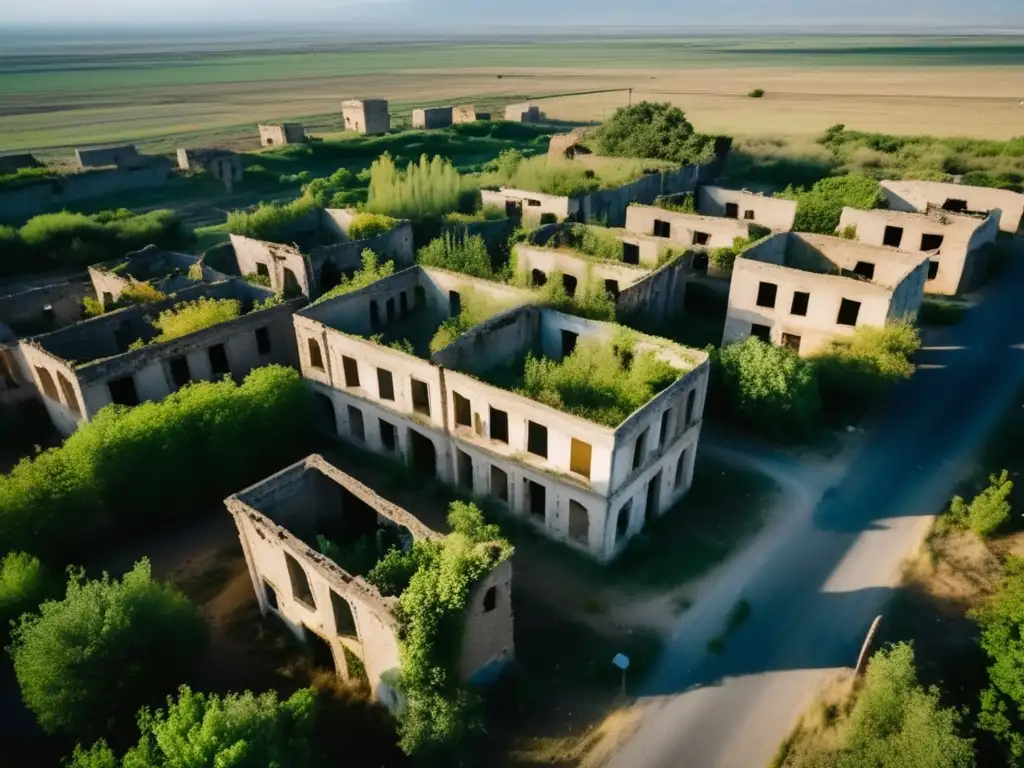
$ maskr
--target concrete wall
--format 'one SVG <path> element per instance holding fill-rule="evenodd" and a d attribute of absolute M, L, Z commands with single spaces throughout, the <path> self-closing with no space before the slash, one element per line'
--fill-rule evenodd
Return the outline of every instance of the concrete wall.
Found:
<path fill-rule="evenodd" d="M 743 190 L 735 190 L 712 186 L 701 186 L 697 191 L 697 205 L 698 213 L 706 216 L 723 217 L 727 215 L 727 204 L 735 204 L 738 210 L 737 219 L 751 221 L 776 231 L 791 231 L 795 220 L 797 205 L 795 201 L 784 200 Z"/>
<path fill-rule="evenodd" d="M 123 145 L 114 147 L 89 149 L 75 149 L 75 155 L 78 167 L 82 169 L 97 168 L 109 166 L 116 166 L 124 168 L 139 166 L 143 161 L 134 145 Z"/>
<path fill-rule="evenodd" d="M 668 235 L 658 235 L 681 245 L 700 245 L 695 240 L 695 233 L 705 233 L 710 237 L 704 245 L 711 247 L 730 247 L 736 238 L 745 238 L 749 236 L 749 222 L 681 213 L 646 205 L 630 205 L 626 211 L 625 226 L 627 230 L 648 235 L 655 235 L 655 221 L 665 222 L 668 227 Z M 659 232 L 665 231 L 659 228 Z"/>
<path fill-rule="evenodd" d="M 305 141 L 305 134 L 303 126 L 297 123 L 283 123 L 279 124 L 262 124 L 258 125 L 261 146 L 265 147 L 286 145 Z"/>
<path fill-rule="evenodd" d="M 25 168 L 32 168 L 41 167 L 42 165 L 34 156 L 28 153 L 20 153 L 16 154 L 0 155 L 0 172 L 7 173 L 14 173 Z"/>
<path fill-rule="evenodd" d="M 1024 215 L 1024 194 L 998 189 L 928 181 L 884 181 L 880 182 L 890 209 L 902 211 L 924 211 L 929 204 L 943 208 L 949 199 L 966 201 L 968 210 L 974 212 L 1000 211 L 999 226 L 1002 231 L 1013 233 L 1019 232 Z"/>
<path fill-rule="evenodd" d="M 41 213 L 72 203 L 131 190 L 163 185 L 168 181 L 170 166 L 165 162 L 157 162 L 137 167 L 99 170 L 67 175 L 32 183 L 7 187 L 0 191 L 0 223 L 19 223 Z"/>
<path fill-rule="evenodd" d="M 448 127 L 452 125 L 453 117 L 453 107 L 449 106 L 442 107 L 422 108 L 414 109 L 412 113 L 412 127 L 415 129 L 436 129 Z"/>
<path fill-rule="evenodd" d="M 347 100 L 342 103 L 342 111 L 345 130 L 371 135 L 382 134 L 390 131 L 390 119 L 388 102 L 383 99 L 369 99 L 367 100 Z"/>
<path fill-rule="evenodd" d="M 37 287 L 0 297 L 0 322 L 19 336 L 48 332 L 78 322 L 82 317 L 82 302 L 87 297 L 96 297 L 91 285 L 87 280 L 78 279 L 52 285 Z"/>
<path fill-rule="evenodd" d="M 230 239 L 241 275 L 262 274 L 269 274 L 271 290 L 284 293 L 286 286 L 295 284 L 301 294 L 308 297 L 314 294 L 315 282 L 310 261 L 296 248 L 292 246 L 257 240 L 238 235 L 231 234 Z"/>
<path fill-rule="evenodd" d="M 676 315 L 684 305 L 687 284 L 691 276 L 690 258 L 683 257 L 661 267 L 650 273 L 641 280 L 621 291 L 616 304 L 616 313 L 619 318 L 623 318 L 638 315 L 647 320 L 666 319 Z"/>
<path fill-rule="evenodd" d="M 452 123 L 457 124 L 474 122 L 478 119 L 474 105 L 460 105 L 453 108 L 452 117 Z"/>
<path fill-rule="evenodd" d="M 929 260 L 937 265 L 936 277 L 927 280 L 925 287 L 927 293 L 954 295 L 974 286 L 979 270 L 974 266 L 979 257 L 978 250 L 995 241 L 999 225 L 998 215 L 992 214 L 985 219 L 935 211 L 928 213 L 915 213 L 879 209 L 866 211 L 847 207 L 843 209 L 839 230 L 854 226 L 858 242 L 879 246 L 883 245 L 887 228 L 894 227 L 903 230 L 898 250 L 912 253 L 923 252 L 923 238 L 927 235 L 943 237 L 940 248 L 927 252 Z"/>
<path fill-rule="evenodd" d="M 543 215 L 548 214 L 561 221 L 575 215 L 580 209 L 579 200 L 561 196 L 548 195 L 540 193 L 503 187 L 498 191 L 481 189 L 482 205 L 495 205 L 505 209 L 511 216 L 520 215 L 524 224 L 535 226 L 539 225 Z M 518 215 L 510 204 L 519 205 Z"/>
<path fill-rule="evenodd" d="M 516 223 L 512 218 L 494 220 L 463 223 L 454 222 L 445 225 L 446 230 L 458 233 L 465 237 L 480 236 L 484 241 L 489 251 L 493 252 L 501 249 L 507 242 L 516 227 Z"/>
<path fill-rule="evenodd" d="M 538 106 L 527 103 L 520 103 L 505 106 L 504 119 L 508 121 L 527 123 L 537 123 L 544 120 L 545 116 L 540 110 Z"/>
<path fill-rule="evenodd" d="M 736 259 L 731 283 L 723 343 L 739 342 L 752 334 L 752 324 L 769 326 L 772 343 L 784 343 L 783 334 L 799 337 L 797 351 L 802 355 L 810 355 L 823 349 L 833 339 L 852 335 L 858 326 L 884 326 L 888 321 L 909 314 L 915 317 L 921 303 L 927 271 L 927 261 L 923 254 L 918 258 L 907 257 L 894 249 L 872 248 L 837 238 L 807 235 L 778 234 L 765 240 Z M 875 262 L 876 273 L 874 282 L 833 274 L 825 274 L 785 265 L 808 257 L 801 249 L 825 248 L 829 260 L 845 269 L 852 269 L 856 262 L 866 260 Z M 842 299 L 860 302 L 856 326 L 841 325 L 837 322 Z M 773 308 L 756 305 L 761 282 L 777 285 L 777 292 Z M 795 292 L 809 293 L 806 315 L 792 314 Z"/>
<path fill-rule="evenodd" d="M 650 275 L 650 270 L 640 267 L 616 262 L 600 261 L 568 250 L 541 248 L 530 246 L 520 243 L 515 246 L 519 275 L 529 281 L 533 270 L 538 270 L 548 277 L 552 272 L 557 271 L 576 278 L 578 282 L 577 291 L 582 292 L 587 279 L 593 279 L 601 284 L 609 280 L 615 281 L 619 293 Z"/>

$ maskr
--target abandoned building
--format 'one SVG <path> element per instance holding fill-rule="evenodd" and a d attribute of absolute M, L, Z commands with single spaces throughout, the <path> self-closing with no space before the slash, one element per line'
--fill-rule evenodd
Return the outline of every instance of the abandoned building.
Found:
<path fill-rule="evenodd" d="M 490 120 L 490 113 L 477 112 L 475 105 L 460 105 L 453 108 L 452 117 L 453 124 L 472 123 L 472 122 Z"/>
<path fill-rule="evenodd" d="M 858 326 L 883 326 L 893 320 L 916 316 L 922 300 L 928 268 L 927 253 L 909 254 L 892 248 L 872 246 L 840 238 L 812 234 L 778 233 L 763 240 L 736 258 L 730 289 L 723 343 L 741 341 L 750 336 L 789 347 L 801 355 L 810 355 L 826 347 L 831 340 L 852 335 Z"/>
<path fill-rule="evenodd" d="M 187 171 L 200 170 L 225 183 L 230 190 L 233 184 L 242 180 L 243 176 L 242 158 L 239 154 L 229 150 L 217 149 L 200 149 L 178 148 L 177 153 L 177 158 L 180 170 Z"/>
<path fill-rule="evenodd" d="M 372 696 L 394 712 L 401 706 L 401 697 L 394 684 L 401 666 L 395 611 L 400 597 L 385 596 L 364 577 L 373 566 L 350 554 L 358 547 L 380 557 L 392 548 L 408 549 L 416 541 L 439 539 L 440 535 L 405 510 L 384 499 L 316 454 L 228 498 L 225 503 L 235 521 L 261 613 L 275 615 L 311 650 L 316 661 L 332 666 L 342 679 L 350 679 L 349 659 L 358 660 L 365 670 Z M 464 618 L 457 669 L 462 679 L 471 683 L 493 681 L 514 655 L 513 618 L 511 599 L 512 564 L 505 559 L 471 587 Z M 337 560 L 321 552 L 321 540 L 336 545 L 329 550 Z"/>
<path fill-rule="evenodd" d="M 132 168 L 141 166 L 146 164 L 148 158 L 139 154 L 134 144 L 113 147 L 89 149 L 75 149 L 75 156 L 77 164 L 80 169 L 87 169 L 114 166 L 121 168 Z"/>
<path fill-rule="evenodd" d="M 43 164 L 38 161 L 32 154 L 26 153 L 14 154 L 0 155 L 0 173 L 14 173 L 22 169 L 42 167 Z"/>
<path fill-rule="evenodd" d="M 359 213 L 351 209 L 323 209 L 314 212 L 310 220 L 310 226 L 320 239 L 330 238 L 335 244 L 316 246 L 307 254 L 295 246 L 263 241 L 232 234 L 230 238 L 240 274 L 265 277 L 271 288 L 288 296 L 304 295 L 309 298 L 316 298 L 339 284 L 343 275 L 348 274 L 360 267 L 363 249 L 372 250 L 381 261 L 394 261 L 398 268 L 410 266 L 414 260 L 412 224 L 407 221 L 398 221 L 391 231 L 360 240 L 351 239 L 349 233 Z"/>
<path fill-rule="evenodd" d="M 201 257 L 164 250 L 152 244 L 138 251 L 130 252 L 120 259 L 94 264 L 87 269 L 96 296 L 105 308 L 112 308 L 117 304 L 125 290 L 138 283 L 147 283 L 158 291 L 165 294 L 175 293 L 199 283 L 211 283 L 226 280 L 228 276 L 206 266 Z"/>
<path fill-rule="evenodd" d="M 388 101 L 383 99 L 365 99 L 363 100 L 347 100 L 342 102 L 342 110 L 344 129 L 348 131 L 370 135 L 386 134 L 390 129 L 390 118 Z"/>
<path fill-rule="evenodd" d="M 256 367 L 275 363 L 295 366 L 297 359 L 291 314 L 305 302 L 302 298 L 265 308 L 256 303 L 273 297 L 272 291 L 247 284 L 239 280 L 195 285 L 163 299 L 113 311 L 60 330 L 22 340 L 17 347 L 19 369 L 28 372 L 57 430 L 67 436 L 107 404 L 135 405 L 145 400 L 159 401 L 193 380 L 217 380 L 226 375 L 240 378 Z M 164 311 L 201 298 L 238 300 L 241 313 L 235 318 L 168 341 L 160 341 L 157 329 L 150 321 Z"/>
<path fill-rule="evenodd" d="M 750 236 L 750 222 L 728 218 L 707 216 L 677 212 L 653 206 L 633 204 L 626 209 L 625 228 L 632 232 L 656 236 L 681 245 L 705 246 L 714 248 L 732 246 L 736 238 L 746 238 Z"/>
<path fill-rule="evenodd" d="M 572 159 L 579 154 L 591 154 L 591 150 L 583 144 L 587 134 L 587 129 L 577 128 L 566 134 L 558 134 L 551 137 L 548 148 L 548 156 L 555 159 Z"/>
<path fill-rule="evenodd" d="M 677 370 L 680 376 L 622 422 L 611 427 L 541 403 L 495 382 L 520 375 L 528 351 L 558 361 L 570 354 L 580 339 L 609 343 L 619 327 L 531 306 L 532 293 L 444 271 L 414 267 L 360 290 L 301 310 L 294 318 L 303 375 L 312 382 L 324 421 L 339 437 L 358 446 L 406 462 L 413 470 L 505 505 L 511 513 L 604 563 L 613 558 L 646 524 L 672 507 L 690 487 L 708 380 L 707 354 L 638 333 L 634 353 L 650 352 Z M 481 303 L 511 306 L 438 348 L 429 341 L 445 320 Z"/>
<path fill-rule="evenodd" d="M 539 107 L 535 105 L 527 103 L 519 103 L 506 106 L 504 119 L 508 121 L 524 123 L 539 123 L 546 120 L 546 115 L 540 111 Z"/>
<path fill-rule="evenodd" d="M 445 128 L 451 126 L 453 122 L 453 107 L 449 106 L 439 106 L 441 107 L 420 108 L 414 109 L 412 113 L 412 128 L 417 129 L 436 129 Z"/>
<path fill-rule="evenodd" d="M 979 284 L 986 272 L 985 258 L 987 245 L 994 243 L 999 231 L 999 216 L 997 212 L 982 214 L 958 213 L 930 206 L 924 214 L 885 209 L 863 210 L 847 207 L 843 209 L 839 227 L 840 232 L 855 232 L 857 241 L 871 245 L 892 247 L 910 253 L 924 252 L 929 259 L 925 293 L 954 295 L 971 289 Z"/>
<path fill-rule="evenodd" d="M 926 181 L 899 181 L 885 180 L 880 183 L 889 208 L 893 210 L 912 212 L 926 212 L 930 205 L 946 211 L 962 213 L 969 212 L 985 214 L 991 212 L 999 211 L 999 227 L 1002 232 L 1019 233 L 1024 216 L 1024 194 L 1002 189 Z"/>
<path fill-rule="evenodd" d="M 736 190 L 704 185 L 697 189 L 697 213 L 704 216 L 721 217 L 748 221 L 775 231 L 791 231 L 795 220 L 797 205 L 795 201 L 781 199 L 745 190 Z"/>
<path fill-rule="evenodd" d="M 282 123 L 278 124 L 259 124 L 258 128 L 260 139 L 260 145 L 264 147 L 281 146 L 290 144 L 303 143 L 306 139 L 303 125 L 296 123 Z"/>

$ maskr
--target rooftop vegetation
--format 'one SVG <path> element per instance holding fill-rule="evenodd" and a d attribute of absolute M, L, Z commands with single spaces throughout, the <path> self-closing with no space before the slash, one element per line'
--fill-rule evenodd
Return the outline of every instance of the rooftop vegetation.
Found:
<path fill-rule="evenodd" d="M 87 295 L 83 300 L 83 315 L 87 318 L 95 317 L 103 314 L 109 310 L 148 303 L 166 298 L 164 293 L 148 282 L 134 281 L 124 288 L 118 299 L 111 307 L 106 307 L 100 300 Z"/>
<path fill-rule="evenodd" d="M 600 126 L 596 134 L 596 147 L 602 155 L 663 160 L 681 164 L 699 163 L 712 159 L 715 155 L 716 137 L 696 132 L 681 109 L 666 103 L 661 104 L 645 101 L 627 107 L 619 108 L 614 115 Z"/>
<path fill-rule="evenodd" d="M 817 182 L 808 189 L 790 186 L 775 196 L 797 202 L 797 210 L 794 226 L 794 231 L 834 235 L 839 225 L 843 207 L 866 209 L 881 207 L 886 203 L 880 185 L 874 179 L 858 174 L 850 174 L 845 176 L 827 178 Z"/>
<path fill-rule="evenodd" d="M 38 166 L 21 168 L 11 172 L 4 173 L 0 173 L 0 187 L 9 186 L 14 186 L 28 182 L 54 177 L 59 175 L 55 169 L 44 165 L 45 166 Z"/>
<path fill-rule="evenodd" d="M 561 226 L 549 242 L 549 247 L 564 247 L 595 258 L 608 261 L 623 261 L 623 243 L 615 234 L 603 228 L 574 223 Z"/>
<path fill-rule="evenodd" d="M 202 297 L 194 301 L 182 302 L 162 312 L 154 319 L 150 320 L 151 324 L 159 333 L 147 343 L 153 344 L 162 343 L 194 333 L 237 318 L 241 315 L 241 302 L 235 299 L 216 299 L 208 297 Z M 133 343 L 129 349 L 139 349 L 145 346 L 146 342 L 140 339 Z"/>
<path fill-rule="evenodd" d="M 638 179 L 651 169 L 651 163 L 640 159 L 622 158 L 600 158 L 590 162 L 575 160 L 552 159 L 545 155 L 526 157 L 516 150 L 505 150 L 494 163 L 489 164 L 479 178 L 481 186 L 502 186 L 560 196 L 577 197 L 602 189 L 619 187 Z"/>
<path fill-rule="evenodd" d="M 497 386 L 501 386 L 547 405 L 608 427 L 617 427 L 631 414 L 679 378 L 685 372 L 660 359 L 652 350 L 635 351 L 635 336 L 622 328 L 612 342 L 581 338 L 570 355 L 559 361 L 528 352 L 522 364 L 488 371 L 482 378 Z"/>
<path fill-rule="evenodd" d="M 351 277 L 342 276 L 341 281 L 338 285 L 322 294 L 313 304 L 318 304 L 348 293 L 361 289 L 394 274 L 394 263 L 390 261 L 380 263 L 377 254 L 369 248 L 362 250 L 361 259 L 361 267 L 355 271 Z"/>
<path fill-rule="evenodd" d="M 663 209 L 676 212 L 693 215 L 697 215 L 696 196 L 692 193 L 686 193 L 679 196 L 660 196 L 654 201 L 654 205 Z"/>
<path fill-rule="evenodd" d="M 398 225 L 399 220 L 390 216 L 378 213 L 363 212 L 356 215 L 351 221 L 348 234 L 351 239 L 356 240 L 368 239 L 389 232 Z"/>
<path fill-rule="evenodd" d="M 453 342 L 463 333 L 494 316 L 513 308 L 522 302 L 514 299 L 503 301 L 486 296 L 469 287 L 460 289 L 461 310 L 459 315 L 445 319 L 438 328 L 429 344 L 429 353 L 436 353 Z"/>
<path fill-rule="evenodd" d="M 505 211 L 502 207 L 492 204 L 488 204 L 471 213 L 455 212 L 449 213 L 444 216 L 444 221 L 450 223 L 470 224 L 485 221 L 496 221 L 508 218 Z"/>
<path fill-rule="evenodd" d="M 720 269 L 732 269 L 736 258 L 765 238 L 772 234 L 770 229 L 753 224 L 749 228 L 749 237 L 735 237 L 731 246 L 712 249 L 708 254 L 709 262 Z"/>
<path fill-rule="evenodd" d="M 426 267 L 435 267 L 486 279 L 493 277 L 491 258 L 483 239 L 480 235 L 467 236 L 461 233 L 449 231 L 436 238 L 417 252 L 417 263 Z"/>

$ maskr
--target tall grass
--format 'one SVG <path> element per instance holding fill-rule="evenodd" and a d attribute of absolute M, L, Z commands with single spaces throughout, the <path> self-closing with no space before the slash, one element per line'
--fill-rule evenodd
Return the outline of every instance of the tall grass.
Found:
<path fill-rule="evenodd" d="M 430 159 L 424 153 L 417 164 L 410 163 L 403 172 L 397 167 L 390 155 L 384 154 L 371 165 L 368 199 L 365 207 L 367 211 L 419 222 L 426 219 L 439 218 L 453 211 L 473 212 L 478 206 L 479 194 L 474 187 L 468 187 L 450 161 L 437 155 Z"/>

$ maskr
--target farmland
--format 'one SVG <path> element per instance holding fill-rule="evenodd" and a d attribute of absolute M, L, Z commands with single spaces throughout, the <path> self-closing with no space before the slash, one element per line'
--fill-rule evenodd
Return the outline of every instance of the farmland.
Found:
<path fill-rule="evenodd" d="M 339 130 L 339 102 L 345 97 L 382 96 L 389 99 L 394 119 L 407 118 L 411 107 L 466 100 L 491 109 L 513 100 L 535 98 L 552 118 L 568 120 L 601 120 L 629 98 L 669 101 L 682 106 L 700 130 L 742 135 L 755 133 L 814 134 L 835 123 L 872 131 L 1007 138 L 1021 133 L 1020 67 L 1024 62 L 1024 37 L 804 37 L 579 39 L 554 37 L 442 42 L 343 43 L 329 38 L 276 43 L 236 36 L 227 43 L 182 39 L 132 42 L 73 40 L 56 45 L 0 35 L 0 133 L 3 151 L 32 149 L 50 157 L 65 154 L 71 146 L 133 140 L 147 151 L 168 152 L 181 145 L 209 144 L 255 149 L 254 122 L 287 119 L 302 120 L 315 134 Z M 765 89 L 766 98 L 754 100 L 745 95 L 754 87 Z"/>

